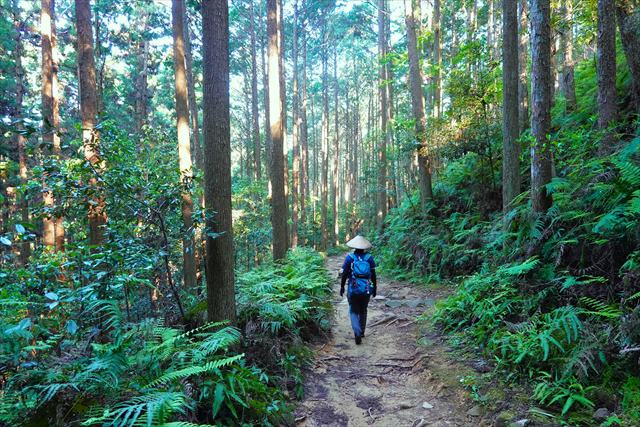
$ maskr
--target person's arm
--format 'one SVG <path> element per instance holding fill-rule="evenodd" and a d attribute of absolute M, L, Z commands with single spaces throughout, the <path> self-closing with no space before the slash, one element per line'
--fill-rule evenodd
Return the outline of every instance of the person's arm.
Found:
<path fill-rule="evenodd" d="M 376 297 L 378 288 L 377 283 L 377 279 L 375 267 L 376 267 L 373 257 L 371 257 L 369 261 L 371 268 L 371 279 L 373 286 L 373 290 L 372 295 L 374 298 Z"/>
<path fill-rule="evenodd" d="M 348 278 L 350 277 L 351 273 L 351 265 L 349 261 L 349 256 L 347 256 L 343 264 L 342 269 L 343 270 L 341 278 L 340 295 L 341 296 L 343 296 L 345 288 L 345 284 Z"/>

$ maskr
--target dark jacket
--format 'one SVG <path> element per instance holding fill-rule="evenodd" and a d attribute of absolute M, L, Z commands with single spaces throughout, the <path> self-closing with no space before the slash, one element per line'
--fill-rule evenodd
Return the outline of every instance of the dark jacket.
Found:
<path fill-rule="evenodd" d="M 343 263 L 342 270 L 343 270 L 341 278 L 341 295 L 344 291 L 345 285 L 347 280 L 351 280 L 351 267 L 353 260 L 351 254 L 348 254 L 345 259 Z M 377 279 L 375 269 L 376 265 L 374 260 L 372 256 L 369 256 L 368 261 L 371 267 L 371 281 L 373 285 L 373 290 L 372 294 L 375 298 L 377 291 Z M 355 250 L 354 254 L 361 257 L 367 253 L 362 250 Z"/>

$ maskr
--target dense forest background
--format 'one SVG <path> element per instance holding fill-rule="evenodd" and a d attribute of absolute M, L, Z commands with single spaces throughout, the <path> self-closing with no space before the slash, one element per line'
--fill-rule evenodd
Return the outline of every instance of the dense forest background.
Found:
<path fill-rule="evenodd" d="M 431 319 L 459 345 L 485 355 L 500 378 L 530 386 L 530 397 L 549 424 L 594 425 L 593 410 L 606 407 L 607 413 L 596 425 L 640 424 L 640 281 L 640 135 L 640 5 L 637 0 L 378 0 L 374 1 L 248 0 L 218 1 L 0 0 L 0 422 L 9 425 L 195 425 L 199 423 L 278 425 L 292 424 L 292 399 L 302 394 L 303 366 L 311 356 L 307 342 L 329 328 L 331 284 L 320 252 L 338 253 L 347 239 L 362 233 L 375 240 L 375 254 L 386 275 L 421 283 L 442 282 L 453 289 Z"/>

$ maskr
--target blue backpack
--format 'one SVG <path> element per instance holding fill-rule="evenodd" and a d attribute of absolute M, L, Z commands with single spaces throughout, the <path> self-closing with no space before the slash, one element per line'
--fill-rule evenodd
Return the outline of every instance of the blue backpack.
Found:
<path fill-rule="evenodd" d="M 358 256 L 351 252 L 350 256 L 352 260 L 351 267 L 351 295 L 367 295 L 371 294 L 371 266 L 369 262 L 371 255 L 367 253 L 362 257 Z"/>

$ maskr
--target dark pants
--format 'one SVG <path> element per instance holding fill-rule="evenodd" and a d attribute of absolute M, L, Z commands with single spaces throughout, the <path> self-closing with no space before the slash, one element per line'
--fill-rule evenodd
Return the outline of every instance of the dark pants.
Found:
<path fill-rule="evenodd" d="M 356 337 L 360 337 L 364 335 L 366 326 L 367 316 L 367 309 L 371 295 L 348 295 L 349 311 L 352 328 Z"/>

